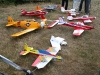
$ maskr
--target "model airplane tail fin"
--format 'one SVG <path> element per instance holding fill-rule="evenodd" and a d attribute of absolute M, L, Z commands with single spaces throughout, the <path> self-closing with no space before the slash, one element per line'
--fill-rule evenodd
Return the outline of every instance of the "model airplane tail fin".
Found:
<path fill-rule="evenodd" d="M 39 11 L 43 9 L 38 6 L 36 6 L 36 11 Z"/>
<path fill-rule="evenodd" d="M 64 19 L 65 18 L 61 16 L 60 18 L 59 16 L 59 20 L 58 25 L 64 24 L 65 23 Z"/>
<path fill-rule="evenodd" d="M 25 50 L 20 53 L 21 55 L 25 55 L 28 54 L 32 49 L 33 51 L 33 48 L 28 46 L 25 42 L 24 49 Z"/>
<path fill-rule="evenodd" d="M 27 12 L 23 9 L 21 9 L 21 13 L 24 14 Z"/>
<path fill-rule="evenodd" d="M 8 17 L 8 24 L 5 26 L 11 26 L 15 23 L 13 19 L 9 16 Z"/>
<path fill-rule="evenodd" d="M 28 46 L 25 42 L 24 49 L 27 51 L 33 50 L 33 48 Z"/>

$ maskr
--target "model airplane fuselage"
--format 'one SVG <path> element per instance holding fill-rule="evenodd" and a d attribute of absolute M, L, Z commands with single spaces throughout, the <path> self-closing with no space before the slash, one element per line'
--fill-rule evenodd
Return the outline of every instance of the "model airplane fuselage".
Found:
<path fill-rule="evenodd" d="M 44 6 L 44 10 L 51 11 L 55 10 L 55 8 L 59 7 L 56 5 L 49 5 L 45 7 Z"/>
<path fill-rule="evenodd" d="M 39 17 L 43 19 L 45 19 L 45 15 L 47 12 L 42 10 L 41 8 L 37 6 L 36 9 L 36 10 L 29 12 L 25 11 L 27 10 L 21 9 L 21 15 L 31 16 L 35 16 Z"/>
<path fill-rule="evenodd" d="M 65 23 L 62 25 L 73 27 L 74 29 L 79 28 L 86 30 L 90 30 L 95 28 L 93 26 L 89 26 L 82 24 L 84 23 L 78 22 L 71 22 L 69 23 Z"/>
<path fill-rule="evenodd" d="M 71 16 L 75 16 L 80 13 L 77 13 L 75 9 L 65 10 L 65 8 L 63 7 L 61 7 L 61 12 L 67 13 L 69 15 L 70 14 Z"/>
<path fill-rule="evenodd" d="M 73 27 L 74 29 L 73 35 L 78 36 L 80 36 L 84 31 L 85 30 L 90 30 L 95 28 L 92 26 L 84 25 L 84 23 L 82 22 L 72 22 L 68 23 L 64 21 L 62 17 L 59 18 L 59 23 L 57 23 L 61 25 Z"/>
<path fill-rule="evenodd" d="M 92 21 L 93 20 L 97 18 L 95 17 L 88 17 L 87 15 L 81 16 L 83 17 L 78 17 L 74 18 L 70 15 L 66 18 L 69 20 L 79 20 L 85 23 L 91 23 Z"/>
<path fill-rule="evenodd" d="M 8 24 L 5 26 L 12 26 L 24 28 L 27 30 L 22 31 L 12 35 L 13 37 L 20 36 L 24 34 L 32 31 L 38 29 L 42 27 L 44 27 L 44 25 L 46 25 L 44 21 L 43 21 L 40 23 L 37 22 L 33 19 L 29 19 L 21 21 L 13 21 L 13 20 L 9 15 L 8 20 Z"/>
<path fill-rule="evenodd" d="M 46 50 L 35 50 L 34 48 L 26 46 L 28 45 L 26 43 L 24 46 L 24 50 L 20 52 L 22 53 L 19 54 L 24 55 L 25 55 L 29 53 L 37 55 L 40 55 L 38 57 L 32 65 L 34 67 L 38 67 L 36 68 L 40 69 L 44 67 L 54 58 L 59 59 L 63 59 L 61 58 L 63 57 L 59 56 L 56 55 L 59 50 L 52 47 L 51 47 Z"/>

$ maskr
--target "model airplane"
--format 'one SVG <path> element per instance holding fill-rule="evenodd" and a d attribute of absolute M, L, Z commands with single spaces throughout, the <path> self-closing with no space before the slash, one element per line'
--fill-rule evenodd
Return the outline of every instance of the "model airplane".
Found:
<path fill-rule="evenodd" d="M 14 21 L 9 15 L 8 18 L 8 24 L 5 26 L 12 26 L 19 27 L 27 29 L 26 30 L 16 33 L 10 36 L 15 37 L 20 36 L 29 32 L 33 31 L 37 29 L 42 28 L 46 26 L 45 20 L 42 20 L 41 23 L 36 22 L 34 19 L 28 19 L 21 21 Z"/>
<path fill-rule="evenodd" d="M 51 11 L 55 10 L 58 6 L 56 5 L 49 5 L 45 7 L 44 6 L 44 10 Z"/>
<path fill-rule="evenodd" d="M 77 13 L 75 9 L 65 10 L 64 7 L 61 7 L 61 12 L 62 12 L 72 15 L 70 16 L 75 16 L 80 13 Z"/>
<path fill-rule="evenodd" d="M 44 11 L 43 10 L 43 9 L 38 6 L 36 6 L 36 10 L 30 11 L 32 12 L 27 12 L 26 10 L 22 9 L 21 10 L 21 15 L 32 16 L 37 16 L 43 19 L 45 19 L 45 14 L 48 12 Z"/>
<path fill-rule="evenodd" d="M 58 50 L 61 50 L 61 45 L 67 45 L 67 43 L 64 38 L 52 36 L 51 37 L 50 41 L 52 46 L 53 47 Z"/>
<path fill-rule="evenodd" d="M 19 54 L 24 55 L 25 55 L 29 53 L 37 55 L 40 55 L 38 57 L 32 65 L 33 67 L 37 67 L 39 69 L 44 68 L 53 58 L 56 59 L 62 59 L 62 57 L 60 56 L 55 55 L 57 54 L 59 50 L 54 48 L 55 47 L 51 47 L 46 50 L 37 50 L 32 47 L 29 47 L 26 43 L 24 46 L 24 50 L 20 52 L 22 53 Z"/>
<path fill-rule="evenodd" d="M 35 75 L 29 70 L 27 70 L 21 67 L 13 62 L 7 58 L 1 55 L 0 56 L 1 61 L 2 60 L 13 67 L 20 71 L 22 71 L 26 73 L 25 75 Z M 2 73 L 2 75 L 7 75 L 3 73 Z"/>
<path fill-rule="evenodd" d="M 82 17 L 78 17 L 74 18 L 69 14 L 67 18 L 69 20 L 79 20 L 85 23 L 91 23 L 92 21 L 93 20 L 97 18 L 95 17 L 90 17 L 87 15 L 83 15 Z"/>
<path fill-rule="evenodd" d="M 61 25 L 73 27 L 74 29 L 73 35 L 76 36 L 80 36 L 84 31 L 85 30 L 90 30 L 95 28 L 92 26 L 84 25 L 84 23 L 82 22 L 70 22 L 68 23 L 64 21 L 62 17 L 61 18 L 60 16 L 58 25 Z"/>

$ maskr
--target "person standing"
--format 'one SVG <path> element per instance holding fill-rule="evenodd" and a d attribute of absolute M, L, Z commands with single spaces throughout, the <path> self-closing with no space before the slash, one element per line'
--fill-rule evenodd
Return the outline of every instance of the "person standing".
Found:
<path fill-rule="evenodd" d="M 68 0 L 62 0 L 62 7 L 66 8 L 64 9 L 67 10 L 68 6 Z"/>
<path fill-rule="evenodd" d="M 66 9 L 67 11 L 68 5 L 68 0 L 62 0 L 61 7 L 61 11 L 64 12 L 65 12 Z"/>
<path fill-rule="evenodd" d="M 77 9 L 79 9 L 79 7 L 81 0 L 73 0 L 73 9 L 79 10 Z"/>
<path fill-rule="evenodd" d="M 83 3 L 85 1 L 85 10 L 84 8 L 85 14 L 87 14 L 88 15 L 90 11 L 89 11 L 91 0 L 85 0 L 81 0 L 79 8 L 79 12 L 81 12 Z"/>

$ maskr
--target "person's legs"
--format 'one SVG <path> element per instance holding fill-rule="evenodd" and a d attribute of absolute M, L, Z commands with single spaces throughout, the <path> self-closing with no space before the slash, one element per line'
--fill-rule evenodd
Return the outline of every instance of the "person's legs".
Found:
<path fill-rule="evenodd" d="M 89 11 L 91 0 L 85 0 L 85 13 L 88 14 L 89 14 Z"/>
<path fill-rule="evenodd" d="M 83 1 L 85 0 L 81 0 L 79 8 L 79 11 L 83 10 L 82 9 Z"/>
<path fill-rule="evenodd" d="M 64 7 L 64 0 L 62 0 L 62 7 Z"/>
<path fill-rule="evenodd" d="M 67 10 L 68 6 L 68 0 L 65 0 L 66 4 L 65 6 L 65 10 Z"/>

